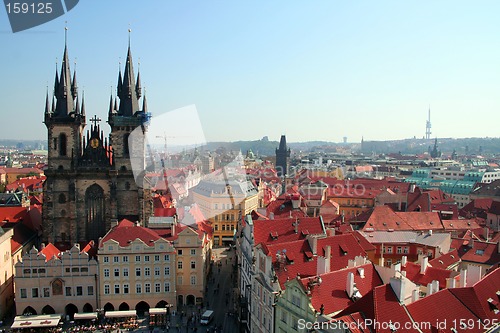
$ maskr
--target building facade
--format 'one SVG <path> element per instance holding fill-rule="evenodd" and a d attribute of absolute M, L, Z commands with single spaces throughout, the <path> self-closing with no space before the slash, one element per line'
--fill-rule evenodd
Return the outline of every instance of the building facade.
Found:
<path fill-rule="evenodd" d="M 44 222 L 44 241 L 73 243 L 81 241 L 97 240 L 111 228 L 112 222 L 125 218 L 137 221 L 146 221 L 152 210 L 150 190 L 143 188 L 140 171 L 144 169 L 143 151 L 136 151 L 141 145 L 142 135 L 131 135 L 136 128 L 145 133 L 148 118 L 147 105 L 144 96 L 142 108 L 138 107 L 142 92 L 139 74 L 135 80 L 130 47 L 129 45 L 124 73 L 119 73 L 117 90 L 118 98 L 114 102 L 111 96 L 107 123 L 111 126 L 110 138 L 105 138 L 99 124 L 100 120 L 96 117 L 89 120 L 93 123 L 84 137 L 87 120 L 83 96 L 79 94 L 75 71 L 71 77 L 67 46 L 64 50 L 60 74 L 56 71 L 52 106 L 47 93 L 44 121 L 48 131 L 48 167 L 45 172 L 47 177 L 44 187 L 43 216 Z M 135 178 L 130 157 L 134 148 L 134 170 L 140 170 Z"/>
<path fill-rule="evenodd" d="M 99 308 L 98 295 L 98 264 L 96 260 L 91 258 L 88 253 L 80 249 L 79 245 L 74 245 L 70 250 L 61 252 L 50 243 L 40 251 L 34 247 L 22 257 L 22 261 L 15 264 L 15 281 L 16 309 L 17 315 L 28 314 L 64 314 L 71 317 L 77 312 L 92 312 Z"/>
<path fill-rule="evenodd" d="M 11 252 L 11 239 L 13 235 L 13 229 L 7 230 L 0 228 L 0 252 L 2 255 L 0 258 L 0 320 L 2 320 L 8 313 L 14 303 L 13 274 L 13 260 Z"/>

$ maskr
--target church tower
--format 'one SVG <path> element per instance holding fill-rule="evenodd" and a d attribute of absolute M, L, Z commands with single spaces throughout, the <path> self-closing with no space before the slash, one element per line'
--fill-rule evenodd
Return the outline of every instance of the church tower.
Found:
<path fill-rule="evenodd" d="M 287 148 L 285 135 L 282 135 L 280 141 L 279 148 L 277 148 L 275 152 L 276 154 L 276 165 L 278 176 L 286 176 L 288 172 L 288 165 L 290 154 L 290 150 L 291 149 Z"/>
<path fill-rule="evenodd" d="M 145 98 L 142 99 L 143 109 L 139 109 L 139 100 L 141 96 L 140 78 L 134 79 L 131 53 L 129 45 L 124 77 L 119 72 L 118 92 L 119 104 L 111 98 L 108 116 L 111 132 L 109 139 L 104 137 L 100 124 L 101 119 L 95 116 L 90 119 L 91 124 L 85 135 L 86 121 L 84 99 L 79 96 L 75 71 L 71 79 L 67 47 L 65 44 L 61 73 L 56 72 L 53 97 L 51 106 L 48 91 L 46 97 L 44 121 L 48 131 L 48 167 L 45 173 L 47 177 L 44 187 L 43 215 L 44 241 L 70 243 L 96 241 L 106 233 L 114 223 L 125 218 L 145 224 L 152 212 L 152 203 L 150 190 L 138 185 L 144 185 L 144 165 L 140 165 L 141 171 L 138 176 L 134 178 L 129 151 L 129 137 L 136 128 L 141 135 L 136 137 L 142 144 L 147 127 L 148 116 Z"/>

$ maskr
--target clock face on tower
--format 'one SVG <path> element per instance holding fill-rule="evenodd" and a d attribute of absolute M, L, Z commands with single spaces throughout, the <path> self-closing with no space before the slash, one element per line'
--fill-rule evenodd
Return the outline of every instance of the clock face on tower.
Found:
<path fill-rule="evenodd" d="M 98 148 L 99 144 L 99 139 L 95 138 L 90 141 L 90 146 L 94 149 Z"/>

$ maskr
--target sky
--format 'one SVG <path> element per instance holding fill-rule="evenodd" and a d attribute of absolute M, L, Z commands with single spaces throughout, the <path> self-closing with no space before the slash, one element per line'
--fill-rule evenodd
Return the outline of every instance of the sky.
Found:
<path fill-rule="evenodd" d="M 42 121 L 47 87 L 52 94 L 56 60 L 62 57 L 64 46 L 64 26 L 68 26 L 67 41 L 72 71 L 76 63 L 78 86 L 84 91 L 87 116 L 107 117 L 110 94 L 115 94 L 119 64 L 126 56 L 129 34 L 135 71 L 140 68 L 142 84 L 146 91 L 149 110 L 156 118 L 178 109 L 195 107 L 198 117 L 192 123 L 201 124 L 206 141 L 258 140 L 265 136 L 277 141 L 285 133 L 289 142 L 321 140 L 340 142 L 345 135 L 349 141 L 399 139 L 424 136 L 429 105 L 431 110 L 432 137 L 498 137 L 500 116 L 500 2 L 495 0 L 477 2 L 453 0 L 389 1 L 303 1 L 235 0 L 131 1 L 116 0 L 96 1 L 81 0 L 75 8 L 57 19 L 23 32 L 12 33 L 5 10 L 0 8 L 0 89 L 2 122 L 0 139 L 45 139 L 48 134 Z M 191 113 L 180 135 L 190 136 Z"/>

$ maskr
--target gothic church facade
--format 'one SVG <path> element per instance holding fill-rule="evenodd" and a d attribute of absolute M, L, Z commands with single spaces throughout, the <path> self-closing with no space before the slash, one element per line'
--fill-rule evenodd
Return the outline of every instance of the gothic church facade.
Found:
<path fill-rule="evenodd" d="M 97 241 L 117 222 L 124 218 L 146 225 L 146 221 L 152 213 L 152 202 L 150 189 L 144 185 L 144 172 L 134 177 L 130 159 L 129 137 L 134 130 L 140 129 L 143 138 L 146 133 L 149 116 L 146 100 L 142 95 L 140 75 L 134 76 L 132 57 L 129 44 L 124 73 L 119 71 L 116 99 L 111 96 L 107 121 L 111 128 L 109 137 L 105 137 L 100 127 L 100 120 L 95 116 L 89 119 L 92 123 L 85 133 L 87 122 L 84 98 L 79 95 L 75 71 L 71 77 L 67 46 L 65 46 L 60 74 L 56 71 L 52 104 L 47 92 L 44 119 L 48 132 L 48 166 L 44 173 L 47 177 L 44 187 L 43 216 L 44 241 L 55 243 L 61 242 L 70 244 L 78 242 Z"/>

